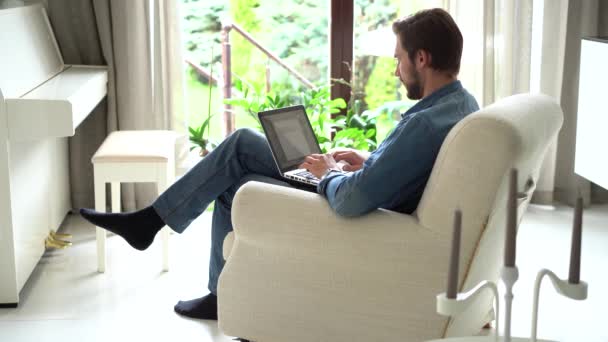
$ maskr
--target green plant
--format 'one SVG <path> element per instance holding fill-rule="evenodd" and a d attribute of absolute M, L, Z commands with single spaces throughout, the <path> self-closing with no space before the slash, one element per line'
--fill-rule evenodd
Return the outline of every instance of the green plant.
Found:
<path fill-rule="evenodd" d="M 213 148 L 217 147 L 216 143 L 205 137 L 205 132 L 207 129 L 207 136 L 210 125 L 210 121 L 213 116 L 214 115 L 210 115 L 199 127 L 189 127 L 190 134 L 189 139 L 194 146 L 191 146 L 190 151 L 198 147 L 200 150 L 199 154 L 203 157 L 207 155 Z"/>
<path fill-rule="evenodd" d="M 209 85 L 208 100 L 207 117 L 199 127 L 188 127 L 190 135 L 189 138 L 190 142 L 195 146 L 190 147 L 190 151 L 198 147 L 200 150 L 199 155 L 202 157 L 206 156 L 210 151 L 210 149 L 216 148 L 217 144 L 209 139 L 210 133 L 210 125 L 212 116 L 211 111 L 212 85 L 213 75 L 213 67 L 210 70 L 209 81 L 210 79 Z M 213 61 L 214 55 L 212 46 L 211 51 L 211 61 Z M 205 136 L 205 131 L 207 132 L 206 137 Z"/>
<path fill-rule="evenodd" d="M 233 87 L 236 97 L 224 100 L 224 103 L 243 110 L 248 115 L 255 119 L 257 125 L 256 129 L 262 132 L 262 128 L 256 113 L 267 110 L 284 107 L 289 105 L 292 103 L 289 98 L 285 95 L 287 92 L 276 93 L 272 92 L 265 94 L 262 89 L 263 85 L 255 85 L 246 81 L 235 75 L 234 77 Z"/>
<path fill-rule="evenodd" d="M 261 85 L 257 86 L 246 81 L 239 77 L 235 77 L 234 88 L 238 96 L 230 99 L 224 100 L 225 103 L 241 109 L 256 120 L 258 130 L 262 131 L 257 114 L 262 111 L 298 104 L 302 104 L 305 108 L 310 120 L 312 127 L 321 147 L 322 151 L 327 151 L 331 146 L 330 136 L 333 125 L 333 121 L 331 115 L 337 113 L 347 105 L 343 99 L 338 99 L 330 100 L 329 86 L 303 90 L 299 94 L 289 87 L 277 87 L 283 90 L 279 92 L 264 93 Z"/>
<path fill-rule="evenodd" d="M 355 94 L 353 91 L 352 83 L 348 82 L 343 79 L 332 79 L 333 82 L 342 84 L 348 86 L 351 90 L 351 100 L 346 107 L 346 115 L 342 114 L 334 117 L 332 120 L 332 130 L 336 132 L 329 147 L 332 149 L 343 147 L 369 151 L 374 151 L 377 147 L 377 118 L 381 113 L 369 110 L 361 112 L 362 102 L 357 96 L 365 94 Z"/>
<path fill-rule="evenodd" d="M 236 78 L 234 87 L 239 96 L 224 101 L 228 104 L 243 109 L 246 114 L 255 118 L 258 124 L 257 129 L 262 131 L 256 114 L 261 111 L 297 104 L 302 104 L 305 108 L 310 120 L 313 130 L 321 148 L 324 153 L 334 148 L 341 147 L 372 151 L 377 148 L 376 127 L 377 118 L 380 112 L 372 111 L 365 111 L 361 113 L 359 100 L 354 101 L 352 106 L 348 106 L 343 98 L 330 99 L 330 85 L 301 91 L 299 96 L 291 96 L 288 89 L 280 93 L 264 94 L 260 86 L 257 87 L 237 77 Z M 346 115 L 334 116 L 342 111 L 347 108 Z M 334 138 L 330 139 L 333 132 L 335 134 Z"/>
<path fill-rule="evenodd" d="M 179 0 L 182 4 L 183 30 L 185 43 L 189 58 L 208 70 L 212 63 L 220 63 L 219 53 L 212 62 L 208 60 L 208 46 L 220 44 L 220 34 L 223 19 L 228 18 L 249 32 L 264 46 L 315 84 L 325 84 L 327 80 L 329 59 L 324 51 L 328 51 L 328 21 L 329 1 L 305 0 L 288 1 L 279 6 L 273 1 L 248 0 Z M 352 87 L 357 99 L 361 99 L 363 109 L 372 109 L 387 101 L 405 98 L 403 94 L 395 91 L 394 87 L 396 80 L 393 74 L 394 62 L 390 57 L 384 61 L 379 58 L 365 55 L 357 50 L 353 68 Z M 354 34 L 356 42 L 366 32 L 388 26 L 401 14 L 412 13 L 424 6 L 424 0 L 405 1 L 387 0 L 355 0 L 355 17 Z M 265 78 L 263 74 L 268 58 L 242 39 L 238 34 L 231 32 L 231 44 L 233 60 L 232 71 L 252 82 L 260 85 L 259 89 L 263 89 Z M 284 93 L 273 85 L 272 99 L 279 97 L 289 100 L 289 103 L 301 103 L 298 96 L 299 90 L 292 93 Z M 281 67 L 270 62 L 272 80 L 291 77 Z M 382 116 L 379 120 L 380 126 L 390 123 Z M 385 129 L 381 128 L 378 132 L 378 139 L 382 139 Z M 211 124 L 216 127 L 219 114 Z"/>
<path fill-rule="evenodd" d="M 309 89 L 301 93 L 301 102 L 304 106 L 308 115 L 314 132 L 319 143 L 321 149 L 324 153 L 334 147 L 333 143 L 331 139 L 331 135 L 335 128 L 337 122 L 331 117 L 347 107 L 346 103 L 343 98 L 330 99 L 330 86 L 324 86 L 319 88 Z"/>
<path fill-rule="evenodd" d="M 347 111 L 346 116 L 342 115 L 335 118 L 334 123 L 334 127 L 339 128 L 332 142 L 332 148 L 342 147 L 353 148 L 360 150 L 371 151 L 377 149 L 377 118 L 382 113 L 368 110 L 360 114 L 360 100 L 355 100 L 353 105 Z"/>

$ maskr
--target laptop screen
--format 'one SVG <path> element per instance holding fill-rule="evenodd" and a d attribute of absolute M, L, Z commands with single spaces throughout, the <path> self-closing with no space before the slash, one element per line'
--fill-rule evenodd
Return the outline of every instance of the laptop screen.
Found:
<path fill-rule="evenodd" d="M 285 172 L 295 168 L 301 163 L 306 156 L 316 153 L 321 153 L 319 146 L 303 106 L 298 106 L 288 107 L 259 113 L 259 118 L 273 153 L 276 162 L 281 172 Z"/>

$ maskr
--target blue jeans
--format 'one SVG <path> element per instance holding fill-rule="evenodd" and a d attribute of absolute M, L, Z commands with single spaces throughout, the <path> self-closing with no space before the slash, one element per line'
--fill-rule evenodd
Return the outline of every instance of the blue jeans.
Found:
<path fill-rule="evenodd" d="M 217 282 L 224 265 L 223 252 L 223 242 L 227 234 L 232 231 L 231 214 L 232 201 L 237 190 L 248 181 L 254 180 L 273 184 L 289 186 L 282 178 L 274 160 L 269 146 L 265 137 L 256 131 L 249 129 L 239 129 L 224 140 L 221 144 L 163 193 L 158 198 L 153 204 L 154 209 L 167 225 L 175 231 L 181 233 L 205 210 L 212 201 L 216 200 L 212 220 L 212 230 L 211 235 L 212 243 L 209 268 L 209 279 L 208 288 L 212 293 L 217 294 Z"/>

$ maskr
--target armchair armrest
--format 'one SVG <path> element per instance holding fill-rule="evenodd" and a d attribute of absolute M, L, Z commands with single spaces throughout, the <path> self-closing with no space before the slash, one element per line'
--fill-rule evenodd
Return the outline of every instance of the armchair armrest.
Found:
<path fill-rule="evenodd" d="M 240 189 L 234 199 L 232 218 L 234 230 L 234 242 L 220 279 L 218 288 L 220 325 L 224 332 L 230 335 L 265 341 L 295 341 L 328 340 L 332 337 L 337 341 L 376 340 L 419 340 L 441 337 L 447 320 L 435 313 L 435 295 L 442 291 L 445 283 L 450 238 L 419 225 L 415 217 L 385 210 L 377 210 L 360 218 L 343 218 L 334 213 L 323 196 L 290 188 L 249 181 Z M 369 326 L 382 326 L 383 336 Z"/>
<path fill-rule="evenodd" d="M 287 244 L 292 248 L 327 253 L 332 253 L 331 249 L 344 249 L 344 253 L 349 254 L 358 243 L 365 242 L 366 253 L 378 255 L 392 252 L 386 248 L 391 245 L 393 253 L 402 248 L 407 248 L 408 252 L 401 256 L 419 261 L 420 254 L 412 255 L 415 250 L 425 254 L 429 252 L 423 245 L 425 241 L 433 244 L 434 249 L 439 246 L 435 243 L 445 237 L 420 225 L 416 217 L 387 210 L 380 209 L 361 217 L 353 218 L 344 218 L 335 213 L 321 195 L 286 187 L 256 182 L 248 182 L 237 193 L 234 200 L 232 218 L 236 240 L 248 243 L 258 243 L 274 245 Z"/>

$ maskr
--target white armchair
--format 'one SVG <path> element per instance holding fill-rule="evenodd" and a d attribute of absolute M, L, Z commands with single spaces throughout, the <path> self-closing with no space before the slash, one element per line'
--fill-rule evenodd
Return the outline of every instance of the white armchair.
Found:
<path fill-rule="evenodd" d="M 235 197 L 232 216 L 234 232 L 225 239 L 224 252 L 227 261 L 219 280 L 219 326 L 227 334 L 260 342 L 297 341 L 419 341 L 443 337 L 475 334 L 492 319 L 492 297 L 483 295 L 467 312 L 448 320 L 435 312 L 435 295 L 445 292 L 453 211 L 460 207 L 463 212 L 460 288 L 466 291 L 483 279 L 497 280 L 502 257 L 508 172 L 513 166 L 519 170 L 520 214 L 525 210 L 534 189 L 545 152 L 561 126 L 562 114 L 560 107 L 548 96 L 525 94 L 506 98 L 467 117 L 454 127 L 443 144 L 415 215 L 406 215 L 386 210 L 377 210 L 360 218 L 348 219 L 337 216 L 322 196 L 285 187 L 253 182 L 245 184 Z"/>

